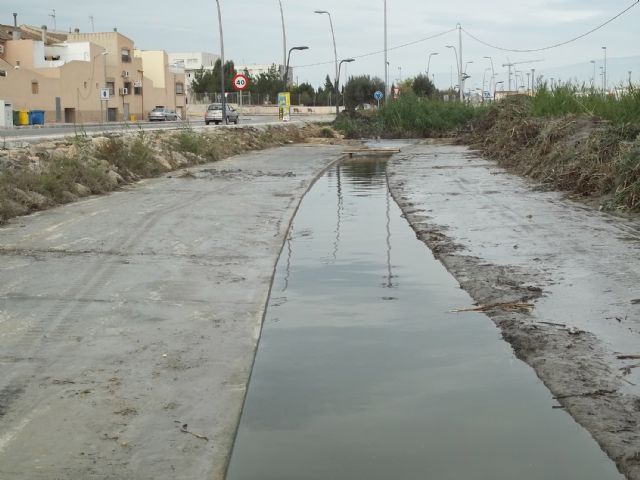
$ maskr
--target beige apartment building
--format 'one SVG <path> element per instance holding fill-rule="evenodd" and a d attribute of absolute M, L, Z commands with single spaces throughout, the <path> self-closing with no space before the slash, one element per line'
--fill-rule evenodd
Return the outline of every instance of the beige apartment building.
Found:
<path fill-rule="evenodd" d="M 84 33 L 77 32 L 68 34 L 23 26 L 19 27 L 0 25 L 0 99 L 12 104 L 14 110 L 43 110 L 46 123 L 58 122 L 75 123 L 110 121 L 135 120 L 146 118 L 149 111 L 158 105 L 177 110 L 183 117 L 186 113 L 186 97 L 184 93 L 184 72 L 170 67 L 165 52 L 136 51 L 132 40 L 118 32 Z M 108 99 L 101 98 L 105 89 L 109 92 Z"/>

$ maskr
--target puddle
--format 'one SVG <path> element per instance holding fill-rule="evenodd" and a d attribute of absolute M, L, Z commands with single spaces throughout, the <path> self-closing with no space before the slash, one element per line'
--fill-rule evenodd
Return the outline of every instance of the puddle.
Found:
<path fill-rule="evenodd" d="M 552 408 L 557 404 L 529 367 L 516 359 L 492 322 L 480 313 L 446 313 L 473 302 L 416 237 L 387 191 L 384 160 L 358 158 L 335 167 L 320 179 L 304 199 L 279 262 L 267 314 L 227 478 L 231 480 L 423 479 L 438 480 L 525 480 L 558 479 L 603 480 L 623 478 L 589 435 L 564 411 Z"/>

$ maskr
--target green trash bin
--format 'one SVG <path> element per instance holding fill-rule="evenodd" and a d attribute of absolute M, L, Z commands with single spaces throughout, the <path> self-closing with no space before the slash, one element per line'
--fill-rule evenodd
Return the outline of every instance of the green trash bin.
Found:
<path fill-rule="evenodd" d="M 32 125 L 44 125 L 45 112 L 42 110 L 33 110 L 29 112 L 29 124 Z"/>
<path fill-rule="evenodd" d="M 18 111 L 18 125 L 29 125 L 29 112 L 27 111 L 22 110 Z"/>
<path fill-rule="evenodd" d="M 13 122 L 14 126 L 18 126 L 20 124 L 19 121 L 19 111 L 15 110 L 13 112 Z"/>

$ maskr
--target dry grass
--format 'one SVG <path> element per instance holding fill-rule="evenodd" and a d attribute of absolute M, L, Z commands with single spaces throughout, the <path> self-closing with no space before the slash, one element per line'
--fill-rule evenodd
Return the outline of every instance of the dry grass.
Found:
<path fill-rule="evenodd" d="M 84 134 L 73 137 L 71 153 L 44 153 L 35 164 L 26 160 L 15 163 L 0 172 L 0 224 L 16 216 L 70 202 L 87 195 L 103 193 L 117 189 L 122 184 L 131 183 L 143 178 L 153 177 L 174 169 L 216 161 L 241 153 L 301 141 L 311 132 L 319 131 L 319 127 L 308 126 L 302 130 L 296 126 L 287 125 L 263 128 L 217 129 L 201 133 L 188 129 L 150 134 L 142 132 L 126 136 L 112 135 L 94 145 Z"/>

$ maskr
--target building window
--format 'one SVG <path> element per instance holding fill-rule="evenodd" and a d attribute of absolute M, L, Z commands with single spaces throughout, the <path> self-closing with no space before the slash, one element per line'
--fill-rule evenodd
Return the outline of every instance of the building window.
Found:
<path fill-rule="evenodd" d="M 131 61 L 130 50 L 125 48 L 124 47 L 121 51 L 121 58 L 122 62 L 126 63 L 130 63 Z"/>
<path fill-rule="evenodd" d="M 39 92 L 39 85 L 37 81 L 32 81 L 31 86 L 32 94 L 38 94 Z"/>
<path fill-rule="evenodd" d="M 6 70 L 0 70 L 0 77 L 6 77 L 7 75 L 7 74 Z"/>
<path fill-rule="evenodd" d="M 115 82 L 107 82 L 105 87 L 109 89 L 110 96 L 114 96 L 115 94 Z"/>
<path fill-rule="evenodd" d="M 179 95 L 183 95 L 184 93 L 184 84 L 182 83 L 176 83 L 175 86 L 175 93 Z"/>
<path fill-rule="evenodd" d="M 140 86 L 134 86 L 134 95 L 142 95 L 142 87 Z"/>

